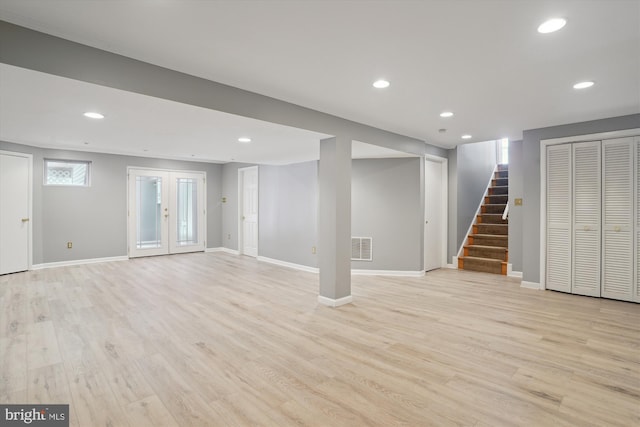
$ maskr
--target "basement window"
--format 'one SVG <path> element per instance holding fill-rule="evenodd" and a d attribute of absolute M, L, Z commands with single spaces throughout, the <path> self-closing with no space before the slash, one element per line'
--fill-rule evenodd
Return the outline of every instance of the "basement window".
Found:
<path fill-rule="evenodd" d="M 44 159 L 44 185 L 59 186 L 90 186 L 90 171 L 91 161 L 86 161 Z"/>

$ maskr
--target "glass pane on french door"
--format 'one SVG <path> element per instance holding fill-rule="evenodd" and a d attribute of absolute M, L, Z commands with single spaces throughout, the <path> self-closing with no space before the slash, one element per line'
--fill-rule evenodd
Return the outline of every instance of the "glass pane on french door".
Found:
<path fill-rule="evenodd" d="M 135 176 L 136 190 L 136 249 L 143 249 L 160 248 L 162 244 L 162 178 L 154 176 Z"/>
<path fill-rule="evenodd" d="M 198 243 L 198 183 L 196 179 L 188 178 L 176 178 L 177 219 L 176 242 L 176 246 L 194 245 Z"/>

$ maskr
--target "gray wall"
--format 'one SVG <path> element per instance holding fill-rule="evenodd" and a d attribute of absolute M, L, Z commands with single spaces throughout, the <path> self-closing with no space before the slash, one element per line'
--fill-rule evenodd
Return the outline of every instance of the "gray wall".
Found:
<path fill-rule="evenodd" d="M 33 264 L 127 255 L 127 181 L 126 172 L 128 166 L 150 167 L 164 169 L 205 171 L 207 175 L 207 247 L 221 247 L 221 208 L 219 203 L 222 183 L 222 166 L 215 164 L 135 157 L 74 151 L 43 149 L 0 141 L 0 150 L 14 151 L 32 154 L 34 158 L 33 169 Z M 43 185 L 43 158 L 92 161 L 91 187 L 56 187 Z M 73 241 L 73 249 L 66 249 L 67 241 Z"/>
<path fill-rule="evenodd" d="M 481 202 L 496 164 L 496 141 L 491 141 L 475 143 L 464 144 L 457 147 L 456 163 L 457 183 L 456 198 L 457 202 L 455 254 L 462 244 L 469 228 L 475 218 L 475 214 Z"/>
<path fill-rule="evenodd" d="M 447 263 L 452 262 L 452 257 L 456 256 L 458 251 L 457 244 L 457 204 L 458 179 L 457 166 L 457 148 L 448 150 L 448 226 L 448 238 Z"/>
<path fill-rule="evenodd" d="M 513 271 L 522 272 L 522 238 L 523 218 L 524 210 L 528 206 L 514 206 L 514 198 L 523 198 L 523 157 L 523 141 L 509 141 L 509 244 L 509 261 L 512 265 Z"/>
<path fill-rule="evenodd" d="M 540 140 L 590 134 L 636 128 L 640 128 L 640 114 L 631 115 L 591 121 L 523 131 L 523 162 L 522 166 L 523 186 L 523 203 L 522 240 L 523 280 L 536 283 L 540 283 Z"/>
<path fill-rule="evenodd" d="M 260 200 L 259 229 L 259 255 L 271 258 L 313 267 L 318 267 L 317 255 L 312 253 L 312 247 L 317 247 L 318 211 L 318 161 L 314 161 L 282 166 L 267 166 L 261 165 L 259 169 Z"/>
<path fill-rule="evenodd" d="M 420 271 L 423 267 L 422 242 L 424 238 L 423 222 L 424 208 L 424 196 L 421 184 L 421 158 L 393 159 L 352 160 L 352 236 L 373 237 L 373 261 L 352 261 L 352 268 L 357 269 L 381 270 Z"/>

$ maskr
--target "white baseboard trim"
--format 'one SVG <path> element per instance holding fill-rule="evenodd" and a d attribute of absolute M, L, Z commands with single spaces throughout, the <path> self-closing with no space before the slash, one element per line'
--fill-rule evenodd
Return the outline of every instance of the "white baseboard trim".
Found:
<path fill-rule="evenodd" d="M 510 277 L 522 279 L 523 275 L 523 273 L 518 271 L 510 271 L 512 272 L 508 272 L 508 276 Z"/>
<path fill-rule="evenodd" d="M 38 270 L 51 268 L 71 266 L 87 264 L 99 263 L 106 262 L 125 261 L 129 259 L 127 256 L 117 256 L 115 257 L 108 257 L 88 259 L 75 260 L 56 262 L 37 264 L 32 265 L 31 270 Z"/>
<path fill-rule="evenodd" d="M 258 256 L 257 259 L 259 261 L 285 267 L 303 271 L 318 274 L 320 270 L 316 267 L 307 266 L 299 264 L 284 261 L 262 256 Z"/>
<path fill-rule="evenodd" d="M 542 290 L 541 284 L 536 282 L 532 282 L 524 281 L 524 279 L 521 283 L 521 287 L 525 288 L 538 290 Z"/>
<path fill-rule="evenodd" d="M 319 295 L 318 298 L 318 302 L 321 304 L 331 307 L 338 307 L 347 304 L 351 303 L 353 301 L 353 297 L 351 295 L 337 299 L 333 299 Z"/>
<path fill-rule="evenodd" d="M 405 271 L 383 270 L 374 270 L 356 269 L 352 269 L 351 272 L 352 275 L 382 276 L 387 276 L 410 277 L 421 277 L 425 275 L 425 271 Z"/>
<path fill-rule="evenodd" d="M 205 251 L 206 253 L 223 252 L 235 255 L 239 255 L 239 251 L 237 250 L 230 249 L 225 247 L 217 247 L 215 248 L 206 248 Z"/>

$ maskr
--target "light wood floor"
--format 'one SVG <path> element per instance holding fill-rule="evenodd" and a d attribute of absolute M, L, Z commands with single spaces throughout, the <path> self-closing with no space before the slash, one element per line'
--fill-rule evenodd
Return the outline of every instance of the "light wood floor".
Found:
<path fill-rule="evenodd" d="M 72 426 L 243 426 L 247 425 L 382 426 L 625 426 L 640 425 L 640 305 L 522 288 L 501 276 L 454 270 L 434 271 L 421 278 L 353 277 L 354 303 L 334 310 L 317 304 L 317 276 L 226 254 L 201 253 L 52 269 L 0 276 L 0 403 L 70 403 Z"/>

